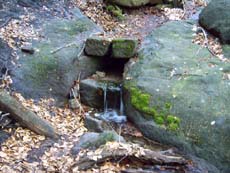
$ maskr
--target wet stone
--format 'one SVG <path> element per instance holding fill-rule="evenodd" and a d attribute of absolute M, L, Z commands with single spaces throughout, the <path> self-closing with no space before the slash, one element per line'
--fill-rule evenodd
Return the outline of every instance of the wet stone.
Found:
<path fill-rule="evenodd" d="M 89 131 L 98 132 L 102 132 L 109 129 L 108 125 L 104 122 L 103 121 L 93 117 L 88 114 L 86 114 L 85 119 L 85 126 Z"/>

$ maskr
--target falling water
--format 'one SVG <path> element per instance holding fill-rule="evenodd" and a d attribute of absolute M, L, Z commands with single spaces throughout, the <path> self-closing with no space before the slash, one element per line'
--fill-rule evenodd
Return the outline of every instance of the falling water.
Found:
<path fill-rule="evenodd" d="M 105 85 L 103 89 L 104 91 L 104 113 L 105 115 L 108 110 L 107 94 L 107 83 L 105 83 Z"/>
<path fill-rule="evenodd" d="M 124 109 L 122 93 L 122 85 L 121 85 L 118 87 L 110 87 L 109 90 L 113 92 L 119 91 L 120 95 L 119 104 L 119 110 L 116 109 L 116 107 L 110 108 L 108 108 L 109 105 L 107 95 L 108 90 L 108 86 L 107 83 L 103 89 L 104 91 L 104 110 L 103 112 L 99 114 L 99 118 L 104 119 L 102 120 L 118 123 L 123 123 L 127 121 L 127 119 L 125 115 L 124 114 Z M 114 95 L 114 99 L 116 99 L 115 97 Z"/>
<path fill-rule="evenodd" d="M 120 85 L 120 115 L 124 115 L 124 109 L 123 98 L 122 85 Z"/>

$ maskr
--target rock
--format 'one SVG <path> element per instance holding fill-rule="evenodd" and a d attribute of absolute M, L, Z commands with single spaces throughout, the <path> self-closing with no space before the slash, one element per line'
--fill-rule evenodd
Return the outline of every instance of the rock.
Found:
<path fill-rule="evenodd" d="M 226 45 L 222 45 L 223 53 L 226 58 L 230 59 L 230 45 L 228 44 L 224 44 Z"/>
<path fill-rule="evenodd" d="M 108 106 L 113 108 L 118 107 L 119 107 L 120 89 L 117 85 L 117 84 L 111 82 L 105 81 L 99 81 L 92 79 L 85 79 L 80 82 L 80 94 L 81 102 L 84 104 L 94 108 L 103 109 L 104 107 L 104 94 L 106 87 L 107 89 L 107 97 L 106 95 L 109 104 Z"/>
<path fill-rule="evenodd" d="M 109 0 L 109 2 L 114 3 L 121 6 L 126 7 L 133 8 L 138 7 L 148 4 L 156 5 L 155 4 L 163 3 L 163 0 Z"/>
<path fill-rule="evenodd" d="M 33 54 L 34 54 L 34 50 L 32 46 L 33 45 L 23 45 L 21 48 L 22 51 L 26 53 Z"/>
<path fill-rule="evenodd" d="M 149 0 L 149 4 L 154 5 L 158 4 L 162 4 L 163 2 L 163 0 Z"/>
<path fill-rule="evenodd" d="M 145 38 L 139 53 L 139 61 L 134 64 L 129 68 L 125 78 L 126 80 L 124 84 L 125 88 L 125 102 L 126 113 L 128 117 L 142 132 L 148 138 L 167 144 L 173 145 L 178 147 L 184 151 L 192 153 L 206 160 L 221 169 L 227 169 L 229 166 L 230 154 L 229 150 L 230 142 L 230 109 L 229 105 L 230 101 L 230 90 L 229 79 L 223 79 L 223 75 L 230 72 L 230 67 L 229 63 L 220 61 L 218 58 L 212 56 L 206 48 L 200 48 L 200 46 L 192 43 L 193 36 L 194 32 L 192 30 L 193 24 L 190 22 L 175 21 L 169 22 L 158 28 Z"/>
<path fill-rule="evenodd" d="M 112 57 L 117 58 L 129 58 L 133 57 L 136 53 L 137 45 L 138 45 L 138 41 L 137 39 L 129 38 L 120 38 L 118 39 L 114 39 L 112 42 Z"/>
<path fill-rule="evenodd" d="M 106 74 L 105 72 L 97 71 L 96 72 L 96 76 L 99 78 L 103 78 L 107 75 Z"/>
<path fill-rule="evenodd" d="M 149 3 L 149 0 L 109 0 L 109 2 L 111 2 L 121 6 L 128 7 L 137 7 L 145 5 Z"/>
<path fill-rule="evenodd" d="M 74 109 L 78 109 L 80 106 L 78 101 L 74 98 L 73 99 L 69 99 L 69 108 Z"/>
<path fill-rule="evenodd" d="M 99 133 L 110 129 L 107 124 L 103 121 L 93 117 L 87 114 L 85 117 L 85 127 L 90 131 L 95 132 L 99 132 Z"/>
<path fill-rule="evenodd" d="M 8 138 L 12 135 L 2 130 L 0 130 L 0 145 L 8 139 Z"/>
<path fill-rule="evenodd" d="M 110 141 L 116 141 L 125 142 L 124 138 L 122 137 L 115 133 L 117 132 L 110 131 L 106 131 L 102 133 L 100 133 L 88 132 L 81 136 L 78 143 L 74 145 L 75 146 L 71 149 L 71 153 L 74 155 L 76 155 L 80 150 L 82 148 L 86 149 L 87 148 L 91 149 L 95 149 L 105 144 Z"/>
<path fill-rule="evenodd" d="M 166 4 L 170 4 L 172 6 L 170 7 L 179 8 L 183 8 L 183 0 L 164 0 L 162 1 Z"/>
<path fill-rule="evenodd" d="M 109 39 L 103 37 L 99 37 L 93 36 L 95 37 L 91 37 L 86 40 L 85 49 L 85 53 L 90 56 L 97 56 L 101 57 L 106 56 L 109 52 L 110 47 L 111 43 Z"/>
<path fill-rule="evenodd" d="M 0 75 L 2 78 L 2 75 L 5 75 L 7 71 L 7 66 L 5 65 L 9 64 L 10 60 L 11 62 L 11 50 L 7 43 L 4 40 L 0 39 Z"/>
<path fill-rule="evenodd" d="M 100 66 L 100 61 L 101 60 L 80 55 L 83 50 L 84 41 L 88 36 L 90 34 L 103 31 L 100 28 L 86 17 L 81 14 L 80 10 L 75 10 L 73 13 L 73 19 L 69 20 L 60 18 L 44 21 L 44 25 L 41 27 L 45 38 L 39 41 L 33 40 L 33 46 L 36 51 L 33 55 L 21 53 L 16 67 L 13 68 L 11 74 L 13 82 L 12 87 L 23 95 L 24 97 L 29 98 L 38 99 L 42 97 L 50 98 L 51 97 L 55 99 L 58 105 L 63 105 L 67 100 L 67 96 L 74 81 L 78 78 L 78 74 L 81 73 L 81 78 L 84 78 L 94 73 Z"/>
<path fill-rule="evenodd" d="M 199 21 L 200 25 L 206 29 L 211 33 L 214 35 L 215 35 L 220 38 L 223 43 L 225 43 L 230 44 L 230 19 L 229 21 L 230 15 L 230 1 L 224 0 L 212 0 L 202 11 L 199 17 Z"/>

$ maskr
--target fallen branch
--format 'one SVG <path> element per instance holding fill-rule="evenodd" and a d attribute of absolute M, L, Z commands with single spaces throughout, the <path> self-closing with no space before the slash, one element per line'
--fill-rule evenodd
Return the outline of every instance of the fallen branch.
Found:
<path fill-rule="evenodd" d="M 49 53 L 53 54 L 63 49 L 64 48 L 70 47 L 77 44 L 74 42 L 67 44 L 52 51 Z"/>
<path fill-rule="evenodd" d="M 186 164 L 187 163 L 185 159 L 181 157 L 175 156 L 170 156 L 162 154 L 158 152 L 143 148 L 138 145 L 121 143 L 114 142 L 112 143 L 108 143 L 95 151 L 96 152 L 88 152 L 80 156 L 77 162 L 77 163 L 74 164 L 73 169 L 77 169 L 76 168 L 80 171 L 82 170 L 86 170 L 93 167 L 94 165 L 101 164 L 109 160 L 110 161 L 121 162 L 125 160 L 129 160 L 129 163 L 133 161 L 133 162 L 138 161 L 138 162 L 143 164 L 158 165 L 167 165 L 182 166 Z"/>
<path fill-rule="evenodd" d="M 5 26 L 9 23 L 12 18 L 10 16 L 1 26 L 0 24 L 0 28 L 4 27 Z"/>
<path fill-rule="evenodd" d="M 85 112 L 79 100 L 80 100 L 80 94 L 78 94 L 78 96 L 77 97 L 72 87 L 71 90 L 71 91 L 74 98 L 79 106 L 79 114 L 83 114 L 82 113 L 84 114 Z M 78 76 L 78 78 L 76 82 L 77 92 L 79 93 L 80 89 L 80 85 L 81 71 Z"/>
<path fill-rule="evenodd" d="M 8 94 L 5 90 L 0 90 L 0 109 L 1 111 L 6 112 L 10 114 L 9 116 L 17 121 L 18 121 L 18 123 L 25 127 L 26 127 L 35 132 L 41 135 L 44 135 L 53 138 L 57 138 L 58 136 L 56 132 L 53 128 L 49 123 L 42 119 L 33 112 L 24 107 L 22 104 L 13 97 Z"/>
<path fill-rule="evenodd" d="M 210 48 L 208 42 L 208 37 L 206 31 L 201 27 L 197 27 L 198 32 L 199 30 L 202 31 L 202 32 L 204 36 L 205 41 L 204 39 L 204 45 L 213 56 L 217 56 L 216 55 Z"/>

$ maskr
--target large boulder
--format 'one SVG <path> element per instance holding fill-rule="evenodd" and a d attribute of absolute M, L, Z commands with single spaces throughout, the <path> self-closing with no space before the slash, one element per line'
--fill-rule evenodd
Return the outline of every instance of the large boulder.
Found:
<path fill-rule="evenodd" d="M 148 138 L 176 146 L 183 150 L 194 154 L 209 161 L 224 171 L 229 172 L 230 158 L 230 109 L 229 105 L 230 101 L 230 83 L 229 79 L 224 79 L 223 76 L 230 72 L 230 64 L 226 62 L 222 62 L 217 58 L 212 56 L 208 50 L 192 43 L 193 36 L 194 32 L 192 30 L 194 24 L 187 22 L 176 21 L 167 23 L 154 31 L 144 39 L 141 50 L 139 52 L 139 60 L 134 64 L 127 67 L 127 72 L 125 76 L 125 99 L 126 113 L 128 117 Z"/>
<path fill-rule="evenodd" d="M 219 37 L 223 43 L 230 43 L 230 9 L 230 1 L 228 0 L 212 0 L 208 5 L 208 6 L 204 8 L 199 17 L 199 22 L 201 26 L 202 26 L 213 34 Z"/>
<path fill-rule="evenodd" d="M 58 104 L 62 104 L 65 100 L 74 81 L 78 78 L 78 75 L 81 71 L 81 79 L 92 74 L 97 70 L 100 65 L 99 60 L 92 57 L 82 56 L 84 44 L 85 39 L 91 34 L 103 31 L 99 27 L 86 17 L 77 9 L 73 11 L 74 16 L 72 20 L 62 19 L 53 19 L 49 21 L 45 21 L 43 26 L 41 26 L 44 38 L 39 41 L 33 41 L 33 49 L 35 50 L 34 54 L 30 54 L 22 52 L 19 52 L 19 58 L 17 66 L 12 71 L 13 87 L 20 92 L 26 97 L 36 98 L 45 97 L 50 97 L 55 98 L 58 102 Z"/>

